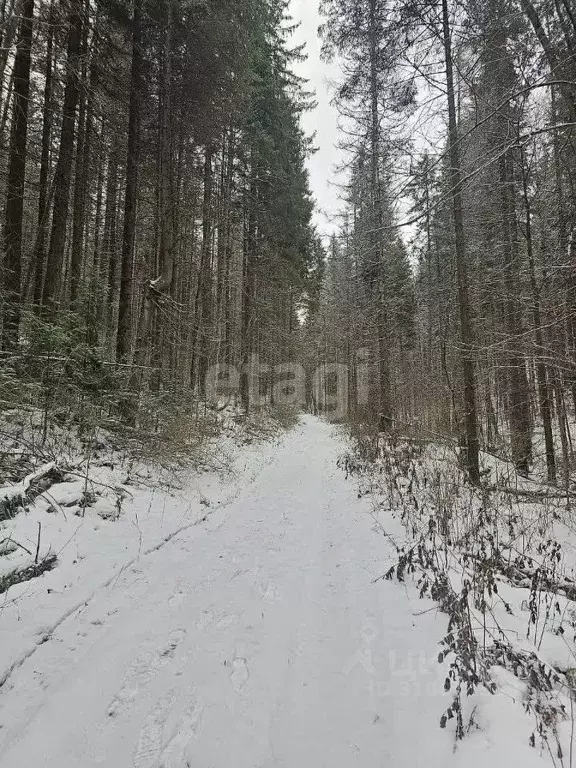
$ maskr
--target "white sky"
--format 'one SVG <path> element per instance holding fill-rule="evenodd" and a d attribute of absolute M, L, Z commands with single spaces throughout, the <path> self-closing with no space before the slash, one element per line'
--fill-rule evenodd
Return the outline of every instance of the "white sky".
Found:
<path fill-rule="evenodd" d="M 336 146 L 339 137 L 337 109 L 331 105 L 332 91 L 330 80 L 337 80 L 339 72 L 337 65 L 328 65 L 320 59 L 321 40 L 318 35 L 318 27 L 322 21 L 319 12 L 319 0 L 291 0 L 291 11 L 295 22 L 300 22 L 301 26 L 295 36 L 295 43 L 299 44 L 305 41 L 308 60 L 295 67 L 297 74 L 309 80 L 309 90 L 315 92 L 318 106 L 314 111 L 305 114 L 303 120 L 304 128 L 307 134 L 316 133 L 315 145 L 319 149 L 309 160 L 310 185 L 318 207 L 314 222 L 322 235 L 331 234 L 337 227 L 336 215 L 342 208 L 339 198 L 338 182 L 343 178 L 335 173 L 335 168 L 343 161 L 343 155 Z"/>
<path fill-rule="evenodd" d="M 308 161 L 311 191 L 316 201 L 316 210 L 314 221 L 320 234 L 325 237 L 339 230 L 342 222 L 338 217 L 345 207 L 340 198 L 341 186 L 347 179 L 347 173 L 337 173 L 337 169 L 349 159 L 344 151 L 338 149 L 337 144 L 340 136 L 338 111 L 332 104 L 335 83 L 341 79 L 341 71 L 338 63 L 327 64 L 320 59 L 321 40 L 318 34 L 318 28 L 322 21 L 319 11 L 320 0 L 291 0 L 290 10 L 295 23 L 301 23 L 294 37 L 294 44 L 306 43 L 307 61 L 293 65 L 296 73 L 309 81 L 308 89 L 314 92 L 318 106 L 314 110 L 303 115 L 303 128 L 308 135 L 315 135 L 315 145 L 318 150 Z M 419 113 L 409 121 L 412 125 L 413 149 L 429 148 L 436 124 L 433 119 L 431 127 L 426 116 Z M 396 213 L 399 222 L 406 219 L 410 204 L 401 191 L 395 199 Z M 414 234 L 415 227 L 402 227 L 399 233 L 407 243 Z M 397 185 L 402 190 L 406 181 L 405 171 L 398 167 Z M 424 122 L 418 125 L 421 118 Z"/>

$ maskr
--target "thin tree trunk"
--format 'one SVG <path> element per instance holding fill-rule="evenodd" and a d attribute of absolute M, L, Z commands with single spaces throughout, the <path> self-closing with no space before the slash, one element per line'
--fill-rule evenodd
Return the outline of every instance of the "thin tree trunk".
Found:
<path fill-rule="evenodd" d="M 38 208 L 36 238 L 32 259 L 34 271 L 34 283 L 33 300 L 35 306 L 40 306 L 42 299 L 43 291 L 46 241 L 48 228 L 48 218 L 50 205 L 49 191 L 50 156 L 52 132 L 52 94 L 53 72 L 54 22 L 54 0 L 51 1 L 48 17 L 48 34 L 46 55 L 47 59 L 43 100 L 42 135 L 39 184 Z"/>
<path fill-rule="evenodd" d="M 518 352 L 517 347 L 521 342 L 522 332 L 520 313 L 514 298 L 516 290 L 519 267 L 519 251 L 516 213 L 514 201 L 515 195 L 511 158 L 507 152 L 499 161 L 503 233 L 504 267 L 504 279 L 506 294 L 506 322 L 509 338 L 507 342 L 513 346 L 508 352 L 510 404 L 510 418 L 512 457 L 518 471 L 524 474 L 528 474 L 532 456 L 530 401 L 530 394 L 526 370 L 526 364 L 524 356 Z"/>
<path fill-rule="evenodd" d="M 87 73 L 86 66 L 88 55 L 88 40 L 89 30 L 88 26 L 89 0 L 87 0 L 85 7 L 86 21 L 83 28 L 81 48 L 81 58 L 82 64 L 80 76 L 83 87 L 79 89 L 79 104 L 74 191 L 73 201 L 72 236 L 70 270 L 70 303 L 73 310 L 77 308 L 82 273 L 86 202 L 86 189 L 88 182 L 88 176 L 87 159 L 85 150 L 88 139 L 89 126 L 87 119 L 87 106 L 86 85 Z M 93 50 L 92 55 L 96 56 L 97 52 Z"/>
<path fill-rule="evenodd" d="M 526 240 L 529 272 L 533 306 L 532 312 L 536 345 L 536 374 L 539 409 L 544 431 L 548 483 L 556 483 L 556 460 L 553 434 L 549 383 L 547 367 L 544 361 L 544 344 L 541 314 L 541 300 L 536 278 L 535 264 L 532 233 L 532 219 L 531 206 L 528 191 L 528 180 L 523 155 L 522 157 L 523 191 L 526 219 Z"/>
<path fill-rule="evenodd" d="M 98 338 L 99 314 L 102 292 L 103 294 L 102 282 L 100 278 L 101 270 L 101 263 L 103 259 L 101 243 L 102 239 L 101 229 L 102 225 L 102 215 L 104 199 L 104 186 L 105 182 L 104 169 L 104 130 L 102 126 L 99 137 L 99 148 L 96 167 L 96 197 L 93 227 L 93 243 L 91 263 L 90 288 L 87 310 L 87 322 L 89 329 L 90 343 L 95 344 Z"/>
<path fill-rule="evenodd" d="M 24 0 L 16 0 L 11 3 L 10 10 L 5 15 L 5 25 L 0 48 L 0 106 L 2 103 L 2 96 L 4 92 L 4 82 L 6 70 L 18 28 L 18 22 L 24 14 L 23 9 Z M 6 21 L 6 16 L 9 16 L 8 21 Z M 10 85 L 7 92 L 10 93 Z"/>
<path fill-rule="evenodd" d="M 205 397 L 205 381 L 208 367 L 210 348 L 210 334 L 212 314 L 212 278 L 211 255 L 212 227 L 212 200 L 213 172 L 212 168 L 213 154 L 212 148 L 207 147 L 205 151 L 204 176 L 203 227 L 203 235 L 200 266 L 196 300 L 197 368 L 196 374 L 199 393 L 201 397 Z"/>
<path fill-rule="evenodd" d="M 100 267 L 100 279 L 103 289 L 103 295 L 106 299 L 101 314 L 102 324 L 108 331 L 112 331 L 112 320 L 114 312 L 116 277 L 118 262 L 118 246 L 116 237 L 118 209 L 118 149 L 115 138 L 112 138 L 107 173 L 102 256 Z"/>
<path fill-rule="evenodd" d="M 30 86 L 30 73 L 34 10 L 34 0 L 25 0 L 22 6 L 22 18 L 20 22 L 14 68 L 14 91 L 7 185 L 6 192 L 6 208 L 4 234 L 4 263 L 3 268 L 5 309 L 3 315 L 3 349 L 12 350 L 18 346 L 21 305 L 22 239 L 28 122 L 28 109 Z"/>
<path fill-rule="evenodd" d="M 253 351 L 253 308 L 255 296 L 255 285 L 258 235 L 257 224 L 258 187 L 256 179 L 258 174 L 255 151 L 252 147 L 251 156 L 250 184 L 247 193 L 247 199 L 245 209 L 247 218 L 244 235 L 242 288 L 241 301 L 241 375 L 240 398 L 247 413 L 250 408 L 250 377 L 252 372 L 248 370 L 250 358 Z"/>
<path fill-rule="evenodd" d="M 474 334 L 470 306 L 466 245 L 463 220 L 461 165 L 460 161 L 459 138 L 456 111 L 449 12 L 447 0 L 442 0 L 443 37 L 445 57 L 449 122 L 449 153 L 451 169 L 450 180 L 453 207 L 455 252 L 458 284 L 458 299 L 460 319 L 461 360 L 463 383 L 464 419 L 465 433 L 465 453 L 464 462 L 470 481 L 474 484 L 479 484 L 480 480 L 478 423 L 475 375 L 472 354 L 474 343 Z"/>
<path fill-rule="evenodd" d="M 3 107 L 0 122 L 0 137 L 4 137 L 6 129 L 10 107 L 12 99 L 12 95 L 14 87 L 14 71 L 13 67 L 10 71 L 9 81 L 6 98 Z"/>
<path fill-rule="evenodd" d="M 531 0 L 520 0 L 521 6 L 531 24 L 543 50 L 549 65 L 552 75 L 565 81 L 560 87 L 567 110 L 568 109 L 571 121 L 576 120 L 575 90 L 572 85 L 568 85 L 570 77 L 566 76 L 565 70 L 566 66 L 546 32 L 543 26 L 539 15 Z"/>
<path fill-rule="evenodd" d="M 174 243 L 173 220 L 174 216 L 172 186 L 173 159 L 171 105 L 172 73 L 172 33 L 173 17 L 172 0 L 166 0 L 167 13 L 162 64 L 161 125 L 160 146 L 160 204 L 159 208 L 160 216 L 160 277 L 154 281 L 154 288 L 156 293 L 167 293 L 171 291 L 174 266 Z"/>
<path fill-rule="evenodd" d="M 132 344 L 132 324 L 134 253 L 135 243 L 140 143 L 142 54 L 141 53 L 141 24 L 142 0 L 135 0 L 134 4 L 132 26 L 132 59 L 126 171 L 124 210 L 124 224 L 122 244 L 120 289 L 117 342 L 117 361 L 128 361 Z"/>
<path fill-rule="evenodd" d="M 370 0 L 369 16 L 370 34 L 370 86 L 371 120 L 370 138 L 371 166 L 372 225 L 373 231 L 371 239 L 370 272 L 373 282 L 373 294 L 372 299 L 376 304 L 376 323 L 379 396 L 379 426 L 381 431 L 388 431 L 392 423 L 392 411 L 390 385 L 388 326 L 386 303 L 387 301 L 385 268 L 382 249 L 382 229 L 383 225 L 382 192 L 379 168 L 380 158 L 380 119 L 379 98 L 380 92 L 378 76 L 378 49 L 377 0 Z"/>
<path fill-rule="evenodd" d="M 68 26 L 66 81 L 58 159 L 55 174 L 52 225 L 45 282 L 43 293 L 43 305 L 53 316 L 58 304 L 66 240 L 66 232 L 68 220 L 76 116 L 79 92 L 78 83 L 79 57 L 82 34 L 81 0 L 70 0 L 70 12 Z"/>

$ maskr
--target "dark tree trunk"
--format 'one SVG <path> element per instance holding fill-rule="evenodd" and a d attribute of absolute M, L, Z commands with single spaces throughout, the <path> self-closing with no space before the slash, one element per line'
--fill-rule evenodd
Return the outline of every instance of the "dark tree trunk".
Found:
<path fill-rule="evenodd" d="M 142 62 L 141 45 L 141 22 L 142 0 L 135 0 L 133 12 L 132 31 L 132 59 L 128 133 L 124 211 L 124 224 L 122 244 L 117 344 L 117 360 L 121 362 L 129 359 L 132 343 L 132 323 L 134 255 L 136 226 L 139 160 Z"/>
<path fill-rule="evenodd" d="M 213 153 L 211 148 L 206 148 L 204 168 L 203 235 L 200 267 L 196 300 L 197 358 L 197 378 L 198 390 L 201 396 L 205 396 L 205 381 L 208 368 L 210 345 L 210 336 L 212 313 L 212 248 L 212 221 Z"/>
<path fill-rule="evenodd" d="M 371 113 L 370 139 L 371 169 L 372 224 L 371 249 L 369 256 L 369 272 L 372 285 L 372 299 L 376 306 L 376 329 L 377 339 L 376 350 L 378 365 L 379 427 L 380 431 L 388 431 L 392 424 L 392 415 L 387 306 L 386 285 L 386 274 L 382 244 L 383 222 L 382 190 L 379 167 L 380 161 L 380 112 L 379 101 L 380 91 L 378 77 L 378 51 L 377 0 L 370 0 L 369 14 L 370 36 L 370 91 Z"/>
<path fill-rule="evenodd" d="M 18 29 L 18 21 L 23 15 L 22 11 L 25 0 L 12 0 L 9 9 L 4 8 L 5 14 L 5 21 L 0 49 L 0 107 L 2 104 L 2 95 L 4 92 L 4 83 L 6 71 L 15 37 Z M 7 114 L 7 108 L 10 101 L 11 88 L 13 80 L 11 75 L 8 91 L 4 105 L 3 114 Z"/>
<path fill-rule="evenodd" d="M 160 241 L 159 247 L 160 275 L 153 285 L 156 293 L 169 293 L 172 287 L 174 267 L 174 234 L 173 161 L 171 99 L 172 81 L 172 33 L 173 17 L 172 0 L 167 0 L 166 5 L 167 13 L 162 60 L 162 73 L 160 101 L 160 145 L 159 150 L 160 168 L 159 191 L 159 211 L 160 219 L 159 223 Z"/>
<path fill-rule="evenodd" d="M 532 233 L 532 218 L 526 169 L 522 161 L 523 183 L 523 191 L 526 220 L 526 240 L 529 270 L 533 307 L 533 318 L 536 347 L 536 373 L 539 410 L 543 425 L 544 433 L 548 483 L 556 483 L 556 461 L 552 423 L 551 401 L 547 367 L 544 361 L 544 342 L 542 325 L 540 292 L 537 285 Z"/>
<path fill-rule="evenodd" d="M 86 94 L 86 85 L 87 73 L 86 66 L 88 55 L 88 21 L 84 24 L 81 48 L 81 78 L 82 86 L 79 90 L 79 103 L 74 192 L 73 201 L 73 213 L 72 236 L 70 270 L 70 301 L 72 309 L 77 309 L 84 257 L 83 249 L 84 243 L 86 200 L 86 189 L 88 182 L 88 159 L 86 155 L 86 147 L 89 142 L 88 135 L 89 131 L 87 102 L 90 96 Z M 89 5 L 89 0 L 85 8 L 86 19 L 88 19 Z M 91 55 L 96 56 L 98 51 L 93 50 Z"/>
<path fill-rule="evenodd" d="M 461 358 L 463 385 L 465 442 L 464 462 L 470 481 L 474 484 L 479 484 L 480 480 L 478 423 L 475 374 L 472 354 L 474 342 L 473 322 L 471 318 L 466 246 L 463 219 L 462 192 L 462 179 L 460 158 L 459 139 L 455 98 L 449 13 L 447 0 L 442 0 L 443 36 L 445 55 L 449 124 L 449 153 L 451 170 L 450 183 L 452 195 L 454 226 L 454 238 L 458 287 L 458 298 L 460 321 L 460 338 L 462 346 Z"/>
<path fill-rule="evenodd" d="M 28 109 L 30 85 L 30 72 L 34 9 L 34 0 L 24 0 L 18 34 L 17 49 L 14 64 L 14 90 L 6 198 L 6 212 L 4 234 L 4 257 L 3 274 L 5 307 L 3 315 L 3 349 L 12 350 L 18 346 L 21 303 L 22 239 L 28 122 Z"/>
<path fill-rule="evenodd" d="M 52 224 L 46 274 L 43 293 L 43 304 L 50 315 L 54 315 L 58 305 L 62 270 L 66 241 L 66 234 L 69 212 L 69 204 L 76 119 L 79 91 L 78 79 L 80 46 L 82 37 L 81 0 L 70 0 L 70 11 L 68 23 L 68 31 L 66 79 L 58 159 L 55 173 Z"/>
<path fill-rule="evenodd" d="M 52 103 L 53 69 L 54 25 L 54 0 L 51 1 L 48 17 L 48 34 L 46 56 L 46 70 L 43 100 L 42 136 L 39 184 L 37 226 L 36 239 L 32 259 L 34 274 L 34 284 L 33 297 L 34 305 L 38 307 L 41 303 L 43 292 L 46 242 L 48 227 L 48 220 L 50 204 L 49 193 L 50 155 L 52 132 Z"/>
<path fill-rule="evenodd" d="M 509 369 L 510 419 L 512 458 L 518 471 L 524 474 L 528 474 L 532 456 L 530 391 L 527 377 L 525 357 L 517 350 L 522 342 L 522 329 L 521 314 L 515 298 L 517 279 L 520 267 L 516 211 L 514 202 L 515 194 L 511 156 L 509 152 L 501 156 L 499 163 L 503 232 L 504 268 L 504 281 L 506 296 L 505 312 L 510 348 L 507 353 Z"/>
<path fill-rule="evenodd" d="M 118 148 L 112 138 L 107 174 L 102 256 L 100 267 L 100 278 L 102 289 L 102 295 L 107 304 L 107 311 L 103 308 L 102 316 L 107 319 L 108 329 L 111 329 L 114 312 L 115 293 L 118 262 L 118 247 L 116 235 L 117 229 L 118 205 Z"/>
<path fill-rule="evenodd" d="M 247 220 L 245 224 L 244 242 L 242 291 L 241 324 L 241 379 L 240 394 L 242 403 L 247 413 L 250 407 L 250 373 L 248 369 L 253 348 L 253 317 L 255 294 L 255 286 L 258 238 L 258 228 L 257 223 L 258 187 L 257 180 L 258 173 L 255 161 L 255 153 L 253 149 L 251 161 L 251 176 L 250 185 L 246 195 L 245 209 Z"/>

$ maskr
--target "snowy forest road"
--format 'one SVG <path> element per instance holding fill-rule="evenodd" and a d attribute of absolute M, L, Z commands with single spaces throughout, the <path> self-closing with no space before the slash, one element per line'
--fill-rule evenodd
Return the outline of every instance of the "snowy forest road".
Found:
<path fill-rule="evenodd" d="M 445 702 L 436 657 L 443 624 L 433 611 L 414 617 L 424 607 L 400 586 L 375 580 L 392 564 L 393 551 L 374 525 L 368 500 L 358 498 L 354 482 L 346 480 L 336 461 L 346 446 L 334 427 L 305 416 L 299 426 L 282 438 L 271 459 L 221 515 L 221 521 L 197 537 L 185 532 L 129 569 L 54 633 L 13 677 L 9 690 L 3 690 L 0 768 L 85 768 L 102 765 L 112 768 L 320 768 L 449 766 L 453 759 L 451 737 L 437 727 Z"/>

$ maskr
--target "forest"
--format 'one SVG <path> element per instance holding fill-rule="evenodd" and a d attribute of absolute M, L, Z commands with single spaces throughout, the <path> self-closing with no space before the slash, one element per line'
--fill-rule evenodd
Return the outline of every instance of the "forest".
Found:
<path fill-rule="evenodd" d="M 212 365 L 228 364 L 244 370 L 254 354 L 270 366 L 298 360 L 311 372 L 319 364 L 340 362 L 350 368 L 349 417 L 364 428 L 458 439 L 470 480 L 480 482 L 480 449 L 511 457 L 520 473 L 543 468 L 550 483 L 569 484 L 576 396 L 576 228 L 574 110 L 576 87 L 576 9 L 570 0 L 547 3 L 476 0 L 433 2 L 370 0 L 323 0 L 322 53 L 342 67 L 333 95 L 341 114 L 346 170 L 338 175 L 343 209 L 329 241 L 315 230 L 306 164 L 315 140 L 303 133 L 300 116 L 314 106 L 314 96 L 293 69 L 306 52 L 292 44 L 293 25 L 288 0 L 134 0 L 3 0 L 0 10 L 0 160 L 3 207 L 1 407 L 40 406 L 48 413 L 94 405 L 98 416 L 134 426 L 165 404 L 206 398 L 206 375 Z M 369 359 L 370 406 L 358 402 L 356 363 L 362 353 Z M 241 376 L 238 395 L 245 409 L 251 407 L 247 375 Z M 262 393 L 272 392 L 271 382 L 262 378 Z"/>
<path fill-rule="evenodd" d="M 7 1 L 1 5 L 1 154 L 3 209 L 2 304 L 2 408 L 42 406 L 49 419 L 60 412 L 83 420 L 88 402 L 96 421 L 109 418 L 133 427 L 168 403 L 184 406 L 193 396 L 203 400 L 208 366 L 220 363 L 239 365 L 264 348 L 267 356 L 281 362 L 294 354 L 299 315 L 321 260 L 321 246 L 310 224 L 313 206 L 304 163 L 312 145 L 300 128 L 299 116 L 312 100 L 303 83 L 292 73 L 291 63 L 303 54 L 289 44 L 291 30 L 286 3 L 261 0 L 200 2 L 93 0 Z M 247 409 L 249 393 L 244 385 L 241 399 Z"/>
<path fill-rule="evenodd" d="M 358 348 L 371 349 L 373 391 L 378 413 L 370 416 L 379 429 L 395 428 L 432 440 L 451 436 L 461 444 L 463 462 L 472 483 L 480 480 L 479 450 L 510 458 L 522 475 L 534 469 L 569 489 L 573 447 L 571 427 L 576 403 L 575 366 L 576 255 L 574 237 L 574 135 L 576 8 L 571 0 L 544 2 L 496 0 L 391 3 L 378 0 L 324 0 L 324 54 L 341 59 L 343 75 L 335 96 L 342 115 L 349 170 L 341 229 L 333 238 L 319 312 L 313 326 L 328 353 L 343 356 L 352 368 Z M 353 311 L 357 322 L 346 322 Z"/>
<path fill-rule="evenodd" d="M 80 759 L 113 766 L 397 766 L 576 765 L 576 542 L 574 520 L 576 452 L 576 0 L 313 0 L 314 29 L 298 30 L 299 0 L 0 0 L 0 641 L 0 764 L 78 767 Z M 303 74 L 309 50 L 319 50 L 337 120 L 340 166 L 322 170 L 338 192 L 339 211 L 327 217 L 310 172 L 321 134 L 304 127 L 322 120 L 315 90 Z"/>

